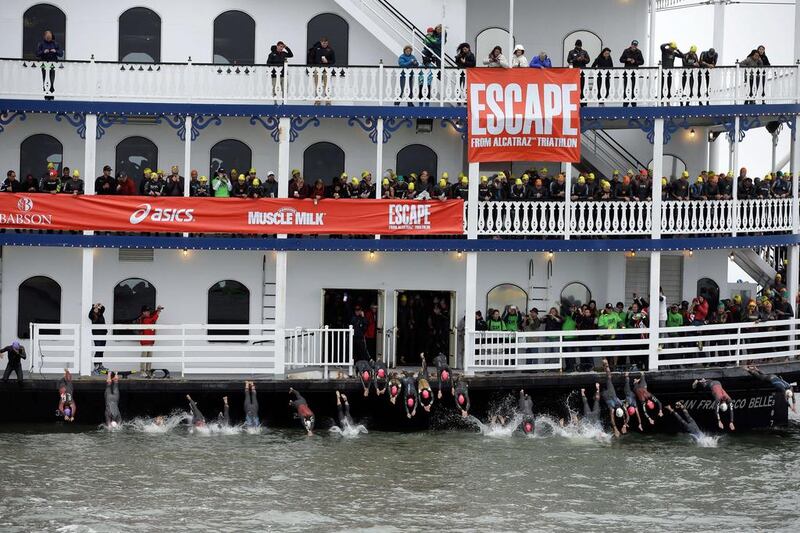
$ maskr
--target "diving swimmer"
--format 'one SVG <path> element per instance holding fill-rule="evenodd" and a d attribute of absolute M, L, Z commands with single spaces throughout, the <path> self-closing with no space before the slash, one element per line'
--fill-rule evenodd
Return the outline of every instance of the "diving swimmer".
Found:
<path fill-rule="evenodd" d="M 637 398 L 630 386 L 630 379 L 629 372 L 625 372 L 624 377 L 625 381 L 624 386 L 625 401 L 624 402 L 627 413 L 630 417 L 636 416 L 639 431 L 644 431 L 641 416 L 639 411 Z"/>
<path fill-rule="evenodd" d="M 719 429 L 724 429 L 724 425 L 721 418 L 720 412 L 724 412 L 729 411 L 729 422 L 728 426 L 731 431 L 735 431 L 734 420 L 734 410 L 732 401 L 730 397 L 724 389 L 719 381 L 715 380 L 709 380 L 703 379 L 693 381 L 692 388 L 695 389 L 699 387 L 710 392 L 714 400 L 714 406 L 718 422 Z"/>
<path fill-rule="evenodd" d="M 349 403 L 346 395 L 336 391 L 336 401 L 339 427 L 343 430 L 348 426 L 352 426 L 353 424 L 349 409 Z"/>
<path fill-rule="evenodd" d="M 191 396 L 187 393 L 186 398 L 188 400 L 192 416 L 191 424 L 196 427 L 205 427 L 206 423 L 205 419 L 202 413 L 197 406 L 196 402 L 192 400 Z"/>
<path fill-rule="evenodd" d="M 437 369 L 438 389 L 437 398 L 441 399 L 443 395 L 443 391 L 448 391 L 452 394 L 453 390 L 452 385 L 452 372 L 448 364 L 448 357 L 441 353 L 432 360 Z"/>
<path fill-rule="evenodd" d="M 402 384 L 396 372 L 393 372 L 389 381 L 389 383 L 387 388 L 389 392 L 389 398 L 390 402 L 394 405 L 402 390 Z"/>
<path fill-rule="evenodd" d="M 425 411 L 429 413 L 434 402 L 434 396 L 427 378 L 427 365 L 423 354 L 421 353 L 422 367 L 418 375 L 417 385 L 419 401 Z"/>
<path fill-rule="evenodd" d="M 650 412 L 655 412 L 656 408 L 658 409 L 657 413 L 659 417 L 663 417 L 662 404 L 656 397 L 656 396 L 649 392 L 644 372 L 640 372 L 640 377 L 634 379 L 633 383 L 634 383 L 633 391 L 636 397 L 641 404 L 643 413 L 651 425 L 656 424 L 652 416 L 650 416 Z"/>
<path fill-rule="evenodd" d="M 382 360 L 378 359 L 373 362 L 373 368 L 374 384 L 377 396 L 381 396 L 386 392 L 388 381 L 388 372 L 386 364 Z"/>
<path fill-rule="evenodd" d="M 518 408 L 523 417 L 522 422 L 522 429 L 525 434 L 531 434 L 534 430 L 534 415 L 532 411 L 533 405 L 532 399 L 530 397 L 522 388 L 519 393 Z"/>
<path fill-rule="evenodd" d="M 71 373 L 65 368 L 64 375 L 59 381 L 57 385 L 59 396 L 59 403 L 56 415 L 59 417 L 63 416 L 65 421 L 74 422 L 77 409 L 73 394 L 74 391 Z"/>
<path fill-rule="evenodd" d="M 584 419 L 591 424 L 600 424 L 600 402 L 601 398 L 599 382 L 595 384 L 594 404 L 592 408 L 590 408 L 585 392 L 585 389 L 581 388 L 581 396 L 583 407 Z"/>
<path fill-rule="evenodd" d="M 404 373 L 401 381 L 403 393 L 404 406 L 406 414 L 409 419 L 415 416 L 417 407 L 419 400 L 418 391 L 415 380 L 413 375 L 409 375 Z"/>
<path fill-rule="evenodd" d="M 756 365 L 746 367 L 746 370 L 754 377 L 764 382 L 768 383 L 779 392 L 782 392 L 787 403 L 793 412 L 797 413 L 796 405 L 796 401 L 793 389 L 797 384 L 794 382 L 790 383 L 775 374 L 764 374 Z"/>
<path fill-rule="evenodd" d="M 119 376 L 110 371 L 107 375 L 105 393 L 104 392 L 105 404 L 105 420 L 108 427 L 115 428 L 122 423 L 122 419 L 118 405 L 120 397 L 119 386 Z"/>
<path fill-rule="evenodd" d="M 368 397 L 370 388 L 371 388 L 373 379 L 374 379 L 372 361 L 362 360 L 355 361 L 355 370 L 361 382 L 363 390 L 364 397 Z"/>
<path fill-rule="evenodd" d="M 470 407 L 469 390 L 467 382 L 460 379 L 455 383 L 454 392 L 454 398 L 457 409 L 461 412 L 462 417 L 466 418 L 469 414 Z"/>
<path fill-rule="evenodd" d="M 609 410 L 609 417 L 614 435 L 618 437 L 622 434 L 626 433 L 629 420 L 628 414 L 624 407 L 623 403 L 618 397 L 614 387 L 607 359 L 603 359 L 603 366 L 606 373 L 606 389 L 602 392 L 602 396 Z M 617 421 L 621 422 L 621 428 L 617 428 Z"/>
<path fill-rule="evenodd" d="M 257 397 L 255 384 L 251 381 L 246 381 L 245 386 L 244 411 L 245 413 L 245 426 L 251 428 L 259 427 L 260 423 L 258 414 L 259 408 Z"/>
<path fill-rule="evenodd" d="M 679 402 L 674 405 L 677 410 L 673 410 L 672 406 L 668 405 L 665 407 L 667 411 L 673 413 L 675 419 L 682 430 L 696 438 L 701 438 L 703 434 L 699 427 L 681 402 Z"/>
<path fill-rule="evenodd" d="M 223 396 L 223 411 L 220 415 L 220 424 L 224 427 L 228 427 L 232 424 L 230 422 L 229 407 L 228 400 L 227 396 Z"/>
<path fill-rule="evenodd" d="M 300 393 L 292 388 L 290 388 L 289 391 L 290 397 L 289 406 L 295 408 L 297 416 L 298 416 L 307 432 L 307 436 L 312 436 L 314 427 L 315 417 L 307 402 Z"/>

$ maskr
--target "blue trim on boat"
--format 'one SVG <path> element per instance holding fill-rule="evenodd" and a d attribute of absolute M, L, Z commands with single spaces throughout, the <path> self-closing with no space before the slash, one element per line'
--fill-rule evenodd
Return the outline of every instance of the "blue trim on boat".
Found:
<path fill-rule="evenodd" d="M 800 235 L 793 234 L 728 237 L 699 237 L 655 239 L 596 239 L 574 240 L 548 239 L 507 239 L 503 240 L 487 239 L 470 240 L 457 238 L 445 239 L 440 238 L 410 239 L 402 238 L 364 239 L 300 238 L 279 239 L 272 237 L 247 237 L 241 238 L 219 237 L 144 236 L 16 233 L 6 230 L 0 237 L 0 245 L 7 246 L 101 248 L 140 248 L 218 250 L 270 250 L 331 252 L 342 251 L 421 252 L 545 252 L 597 252 L 666 251 L 749 248 L 764 246 L 800 245 Z"/>

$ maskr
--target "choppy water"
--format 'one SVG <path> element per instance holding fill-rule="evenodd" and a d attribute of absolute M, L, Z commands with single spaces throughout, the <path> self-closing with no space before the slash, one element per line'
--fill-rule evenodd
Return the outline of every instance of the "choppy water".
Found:
<path fill-rule="evenodd" d="M 320 431 L 309 439 L 300 429 L 245 432 L 240 428 L 189 433 L 176 416 L 161 430 L 143 419 L 116 430 L 54 426 L 0 426 L 0 531 L 52 531 L 65 532 L 156 530 L 235 531 L 432 531 L 708 531 L 799 530 L 800 521 L 800 427 L 766 433 L 722 437 L 700 446 L 688 436 L 628 435 L 619 441 L 592 427 L 563 428 L 554 420 L 538 419 L 533 437 L 477 423 L 474 431 L 441 431 L 409 434 Z"/>

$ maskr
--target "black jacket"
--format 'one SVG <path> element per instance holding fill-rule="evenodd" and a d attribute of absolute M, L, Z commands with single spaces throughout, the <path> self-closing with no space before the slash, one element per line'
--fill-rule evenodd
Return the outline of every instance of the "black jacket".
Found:
<path fill-rule="evenodd" d="M 458 48 L 458 52 L 455 58 L 456 63 L 459 68 L 472 68 L 476 67 L 476 59 L 474 54 L 469 50 L 466 54 L 462 53 L 462 49 L 466 46 L 468 46 L 468 43 L 462 43 Z"/>
<path fill-rule="evenodd" d="M 567 63 L 573 67 L 582 69 L 586 67 L 591 60 L 587 50 L 575 48 L 569 52 L 567 58 Z"/>
<path fill-rule="evenodd" d="M 18 180 L 11 181 L 7 178 L 5 179 L 0 187 L 0 192 L 10 192 L 14 193 L 23 191 L 23 187 L 22 183 Z"/>
<path fill-rule="evenodd" d="M 624 50 L 620 58 L 620 62 L 622 62 L 625 68 L 637 68 L 644 64 L 644 59 L 641 50 L 637 48 L 635 50 L 629 47 Z M 633 60 L 633 62 L 629 62 L 628 59 Z"/>
<path fill-rule="evenodd" d="M 683 53 L 676 49 L 671 48 L 670 43 L 665 43 L 660 46 L 661 52 L 661 62 L 663 68 L 674 68 L 675 58 L 683 58 Z"/>
<path fill-rule="evenodd" d="M 308 64 L 315 65 L 331 66 L 335 64 L 335 52 L 330 45 L 326 48 L 322 48 L 320 42 L 316 42 L 308 51 Z M 327 64 L 321 61 L 322 57 L 327 58 Z"/>
<path fill-rule="evenodd" d="M 168 196 L 179 197 L 184 195 L 184 177 L 180 177 L 176 182 L 169 178 L 163 188 L 163 195 Z"/>
<path fill-rule="evenodd" d="M 107 176 L 102 175 L 97 177 L 95 181 L 95 194 L 100 195 L 112 195 L 116 193 L 116 181 L 113 176 Z M 103 188 L 107 185 L 107 188 Z"/>
<path fill-rule="evenodd" d="M 613 68 L 613 60 L 610 55 L 607 59 L 601 54 L 595 59 L 590 68 L 597 68 L 608 69 Z"/>
<path fill-rule="evenodd" d="M 24 346 L 20 346 L 18 350 L 13 347 L 11 344 L 1 349 L 0 353 L 8 353 L 8 364 L 11 366 L 15 366 L 20 363 L 21 359 L 25 359 L 27 358 Z"/>
<path fill-rule="evenodd" d="M 266 65 L 283 66 L 287 59 L 292 58 L 293 54 L 290 48 L 287 45 L 282 52 L 277 52 L 277 45 L 272 45 L 270 55 L 269 53 Z"/>

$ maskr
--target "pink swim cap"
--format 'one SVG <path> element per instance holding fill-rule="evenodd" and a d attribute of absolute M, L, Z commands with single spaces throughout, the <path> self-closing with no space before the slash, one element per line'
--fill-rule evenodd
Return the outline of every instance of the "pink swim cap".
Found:
<path fill-rule="evenodd" d="M 382 368 L 377 371 L 378 378 L 379 377 L 383 378 L 385 376 L 385 372 Z"/>
<path fill-rule="evenodd" d="M 370 377 L 370 373 L 369 372 L 365 370 L 362 374 L 362 377 L 364 381 L 369 381 Z"/>
<path fill-rule="evenodd" d="M 398 390 L 397 386 L 393 385 L 392 385 L 390 389 L 390 392 L 392 396 L 393 396 L 397 395 L 398 391 Z"/>
<path fill-rule="evenodd" d="M 414 405 L 414 400 L 413 398 L 409 398 L 408 397 L 407 402 L 408 407 L 413 407 Z"/>
<path fill-rule="evenodd" d="M 428 399 L 430 395 L 429 391 L 427 390 L 423 390 L 422 392 L 422 396 L 424 399 Z"/>
<path fill-rule="evenodd" d="M 447 370 L 443 370 L 441 375 L 443 380 L 447 381 L 449 378 L 449 373 Z"/>
<path fill-rule="evenodd" d="M 651 400 L 647 400 L 646 405 L 647 408 L 651 410 L 655 408 L 655 405 L 653 401 Z"/>
<path fill-rule="evenodd" d="M 463 394 L 459 394 L 457 398 L 458 403 L 462 405 L 465 403 L 465 398 Z"/>
<path fill-rule="evenodd" d="M 630 416 L 634 415 L 636 410 L 635 409 L 633 406 L 629 406 L 628 409 L 628 413 Z"/>
<path fill-rule="evenodd" d="M 533 429 L 533 427 L 531 423 L 530 422 L 526 422 L 524 428 L 526 433 L 530 433 Z"/>

